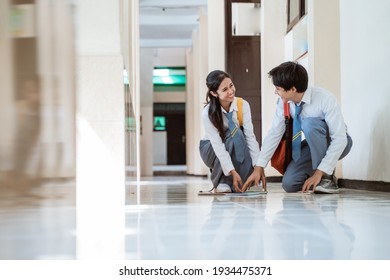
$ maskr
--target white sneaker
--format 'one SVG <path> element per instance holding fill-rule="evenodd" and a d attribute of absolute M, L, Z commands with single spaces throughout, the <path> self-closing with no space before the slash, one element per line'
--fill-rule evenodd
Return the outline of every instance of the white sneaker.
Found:
<path fill-rule="evenodd" d="M 224 193 L 229 192 L 230 194 L 231 190 L 231 189 L 229 185 L 224 183 L 220 183 L 216 188 L 215 191 L 218 193 Z"/>

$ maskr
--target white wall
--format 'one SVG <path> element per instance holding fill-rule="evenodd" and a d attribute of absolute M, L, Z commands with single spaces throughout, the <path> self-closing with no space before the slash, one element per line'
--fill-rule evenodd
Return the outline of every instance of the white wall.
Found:
<path fill-rule="evenodd" d="M 154 102 L 157 103 L 185 103 L 186 101 L 186 92 L 184 91 L 171 92 L 167 92 L 163 91 L 164 92 L 154 92 Z"/>
<path fill-rule="evenodd" d="M 208 68 L 209 72 L 216 69 L 221 70 L 225 70 L 225 20 L 225 16 L 224 12 L 225 8 L 224 0 L 208 0 L 208 46 Z"/>
<path fill-rule="evenodd" d="M 340 44 L 339 21 L 339 0 L 330 0 L 324 1 L 308 0 L 308 40 L 309 62 L 309 84 L 323 87 L 331 91 L 338 99 L 340 102 Z M 329 21 L 330 15 L 332 19 Z"/>
<path fill-rule="evenodd" d="M 140 181 L 141 177 L 140 148 L 140 121 L 141 115 L 140 92 L 140 52 L 139 43 L 140 39 L 139 32 L 139 0 L 120 0 L 120 18 L 119 16 L 120 26 L 121 52 L 123 56 L 124 64 L 128 77 L 129 87 L 125 94 L 125 101 L 132 106 L 131 111 L 127 112 L 129 117 L 134 118 L 135 122 L 135 131 L 127 132 L 126 135 L 126 140 L 134 146 L 126 148 L 126 155 L 127 163 L 130 164 L 129 169 L 129 176 L 136 176 L 135 180 Z"/>
<path fill-rule="evenodd" d="M 186 49 L 184 48 L 160 48 L 158 49 L 154 49 L 154 66 L 185 66 L 186 64 Z"/>
<path fill-rule="evenodd" d="M 309 0 L 308 3 L 307 29 L 308 43 L 308 63 L 309 85 L 313 85 L 323 87 L 332 92 L 336 97 L 341 106 L 340 63 L 340 52 L 339 11 L 339 0 L 334 0 L 322 1 Z M 339 161 L 336 166 L 335 175 L 342 178 L 342 171 L 343 161 Z M 329 20 L 329 15 L 332 15 L 332 20 Z"/>
<path fill-rule="evenodd" d="M 140 97 L 141 115 L 142 121 L 141 126 L 141 141 L 140 145 L 141 155 L 140 159 L 141 167 L 141 176 L 153 176 L 153 104 L 154 100 L 153 87 L 153 71 L 154 53 L 153 49 L 147 48 L 140 48 Z"/>
<path fill-rule="evenodd" d="M 261 71 L 262 75 L 261 79 L 262 109 L 262 134 L 264 138 L 271 126 L 276 107 L 277 97 L 274 93 L 275 89 L 267 74 L 271 69 L 284 61 L 284 38 L 286 31 L 286 15 L 285 11 L 286 7 L 285 1 L 275 1 L 267 0 L 262 2 L 261 28 L 262 32 L 261 37 Z M 273 168 L 269 164 L 265 171 L 268 176 L 280 176 L 280 174 Z M 258 140 L 261 145 L 262 139 L 258 139 Z"/>
<path fill-rule="evenodd" d="M 91 0 L 84 0 L 82 1 L 77 1 L 77 14 L 76 23 L 78 27 L 79 36 L 76 42 L 77 49 L 79 54 L 94 55 L 116 55 L 120 53 L 120 33 L 118 29 L 119 25 L 119 16 L 118 9 L 119 1 L 115 1 L 115 4 L 108 0 L 93 1 Z M 103 10 L 106 11 L 104 15 L 100 14 Z M 88 16 L 83 13 L 88 10 Z M 116 29 L 116 33 L 112 31 Z"/>
<path fill-rule="evenodd" d="M 157 147 L 157 149 L 154 149 L 153 154 L 153 163 L 156 165 L 167 165 L 167 132 L 165 131 L 157 131 L 153 132 L 153 147 Z"/>
<path fill-rule="evenodd" d="M 381 181 L 390 182 L 390 131 L 388 130 L 390 121 L 390 81 L 389 76 L 390 54 L 389 50 L 390 42 L 390 18 L 387 14 L 390 10 L 390 1 L 384 0 L 369 1 L 357 0 L 342 0 L 340 4 L 340 30 L 341 62 L 341 79 L 342 107 L 347 125 L 354 142 L 351 152 L 343 161 L 343 178 L 351 179 Z"/>

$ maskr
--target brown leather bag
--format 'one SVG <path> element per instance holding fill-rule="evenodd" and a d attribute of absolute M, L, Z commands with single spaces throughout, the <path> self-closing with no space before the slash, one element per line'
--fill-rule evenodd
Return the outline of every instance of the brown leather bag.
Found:
<path fill-rule="evenodd" d="M 278 146 L 271 159 L 271 166 L 273 167 L 283 175 L 286 169 L 292 158 L 292 119 L 289 112 L 289 105 L 286 101 L 284 104 L 284 113 L 286 129 L 284 134 Z"/>

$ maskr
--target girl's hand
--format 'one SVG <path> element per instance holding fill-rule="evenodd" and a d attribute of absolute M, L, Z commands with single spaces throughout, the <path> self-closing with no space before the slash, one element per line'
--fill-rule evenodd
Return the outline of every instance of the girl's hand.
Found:
<path fill-rule="evenodd" d="M 240 176 L 235 170 L 232 170 L 231 173 L 233 181 L 233 187 L 236 193 L 237 192 L 241 192 L 239 193 L 243 192 L 242 189 L 241 190 L 243 184 Z"/>

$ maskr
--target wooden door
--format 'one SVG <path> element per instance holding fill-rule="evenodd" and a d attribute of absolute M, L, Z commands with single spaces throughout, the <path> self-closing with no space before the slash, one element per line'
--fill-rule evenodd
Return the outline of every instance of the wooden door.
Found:
<path fill-rule="evenodd" d="M 175 114 L 167 114 L 166 117 L 167 139 L 167 165 L 186 165 L 186 157 L 185 126 L 185 114 L 181 113 Z"/>
<path fill-rule="evenodd" d="M 154 116 L 164 116 L 166 121 L 165 125 L 165 129 L 167 133 L 167 147 L 160 147 L 165 149 L 167 149 L 167 165 L 186 165 L 186 153 L 185 130 L 185 103 L 154 103 Z"/>

